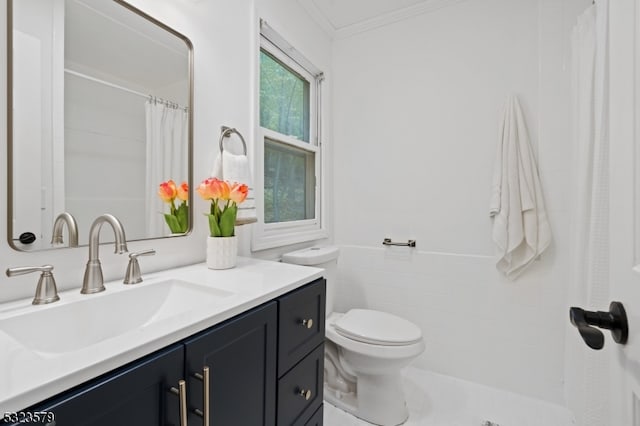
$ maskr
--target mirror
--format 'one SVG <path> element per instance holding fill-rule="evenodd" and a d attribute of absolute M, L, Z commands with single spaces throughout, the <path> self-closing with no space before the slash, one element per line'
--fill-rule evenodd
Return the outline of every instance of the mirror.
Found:
<path fill-rule="evenodd" d="M 164 216 L 171 208 L 158 197 L 159 184 L 172 179 L 178 186 L 183 182 L 191 183 L 192 121 L 192 46 L 187 38 L 121 0 L 8 0 L 8 15 L 8 236 L 10 245 L 19 250 L 35 250 L 69 246 L 67 227 L 63 225 L 63 243 L 52 242 L 54 222 L 59 215 L 76 218 L 80 245 L 87 245 L 90 225 L 96 217 L 104 213 L 114 214 L 123 223 L 128 241 L 182 235 L 191 227 L 172 233 Z"/>

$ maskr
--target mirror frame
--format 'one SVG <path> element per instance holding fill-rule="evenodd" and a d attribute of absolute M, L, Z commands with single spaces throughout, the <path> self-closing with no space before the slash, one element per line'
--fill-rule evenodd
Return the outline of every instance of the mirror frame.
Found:
<path fill-rule="evenodd" d="M 194 77 L 193 43 L 186 36 L 123 0 L 111 0 L 184 41 L 188 49 L 188 94 L 189 98 L 187 107 L 189 111 L 188 118 L 187 164 L 188 170 L 187 180 L 189 187 L 189 193 L 188 204 L 190 208 L 188 217 L 189 223 L 187 231 L 183 234 L 160 237 L 145 238 L 131 241 L 151 240 L 155 239 L 181 237 L 190 235 L 193 229 L 193 131 Z M 18 0 L 7 0 L 6 16 L 7 40 L 7 238 L 9 246 L 15 250 L 22 252 L 30 252 L 19 247 L 14 243 L 13 228 L 13 150 L 13 99 L 14 95 L 13 88 L 13 2 Z M 66 246 L 50 247 L 39 249 L 34 252 L 71 248 Z M 78 247 L 86 247 L 85 244 Z"/>

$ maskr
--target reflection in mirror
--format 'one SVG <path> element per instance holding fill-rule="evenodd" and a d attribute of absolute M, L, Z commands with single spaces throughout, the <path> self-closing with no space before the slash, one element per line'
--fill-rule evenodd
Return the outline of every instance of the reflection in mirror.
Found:
<path fill-rule="evenodd" d="M 155 238 L 172 235 L 163 215 L 171 209 L 158 195 L 159 184 L 172 179 L 177 185 L 190 181 L 192 123 L 192 48 L 186 38 L 120 0 L 10 0 L 8 9 L 9 31 L 9 189 L 8 233 L 11 246 L 21 250 L 36 250 L 73 245 L 73 233 L 67 225 L 62 232 L 64 242 L 60 244 L 60 228 L 54 236 L 54 221 L 66 212 L 77 222 L 78 243 L 86 246 L 90 223 L 100 215 L 107 212 L 119 218 L 125 227 L 128 240 Z"/>

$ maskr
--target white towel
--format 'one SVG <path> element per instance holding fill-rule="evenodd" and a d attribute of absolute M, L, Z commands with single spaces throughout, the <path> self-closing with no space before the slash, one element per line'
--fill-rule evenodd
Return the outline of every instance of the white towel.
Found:
<path fill-rule="evenodd" d="M 498 252 L 497 269 L 513 280 L 518 276 L 549 246 L 551 239 L 551 232 L 544 204 L 537 168 L 530 144 L 523 114 L 516 96 L 509 96 L 501 123 L 490 205 L 490 214 L 494 219 L 492 236 Z"/>
<path fill-rule="evenodd" d="M 223 180 L 246 184 L 249 188 L 249 192 L 247 197 L 243 203 L 238 206 L 238 211 L 236 223 L 237 225 L 256 222 L 257 218 L 255 206 L 254 190 L 252 181 L 249 161 L 247 155 L 238 155 L 224 151 L 218 155 L 215 161 L 211 176 Z"/>

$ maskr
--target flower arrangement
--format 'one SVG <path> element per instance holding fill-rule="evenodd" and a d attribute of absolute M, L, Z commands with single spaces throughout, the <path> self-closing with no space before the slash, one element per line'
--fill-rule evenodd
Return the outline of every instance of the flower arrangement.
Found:
<path fill-rule="evenodd" d="M 189 216 L 187 203 L 189 194 L 189 186 L 185 181 L 178 187 L 173 180 L 169 180 L 159 185 L 158 195 L 162 201 L 169 204 L 170 208 L 170 214 L 164 214 L 165 221 L 172 233 L 185 233 L 188 229 L 188 218 Z M 177 199 L 181 201 L 180 205 L 176 208 L 175 201 Z"/>
<path fill-rule="evenodd" d="M 235 235 L 235 223 L 237 215 L 238 205 L 242 203 L 246 198 L 248 193 L 248 186 L 244 184 L 235 182 L 233 183 L 215 178 L 208 178 L 201 182 L 197 190 L 202 199 L 211 201 L 210 213 L 208 214 L 210 234 L 211 237 L 230 237 Z"/>

